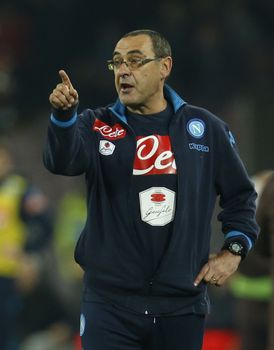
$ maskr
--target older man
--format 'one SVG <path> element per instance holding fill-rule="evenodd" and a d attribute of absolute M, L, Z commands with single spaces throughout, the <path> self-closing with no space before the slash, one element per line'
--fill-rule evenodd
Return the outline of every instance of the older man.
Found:
<path fill-rule="evenodd" d="M 118 98 L 114 104 L 102 108 L 84 110 L 82 114 L 77 114 L 78 94 L 64 70 L 59 71 L 61 81 L 49 97 L 53 110 L 49 125 L 47 142 L 44 153 L 44 164 L 51 172 L 64 175 L 86 174 L 88 212 L 86 224 L 76 247 L 75 258 L 85 271 L 84 290 L 81 319 L 81 335 L 84 350 L 201 350 L 204 327 L 204 322 L 209 306 L 206 288 L 207 282 L 220 286 L 235 272 L 241 260 L 253 246 L 258 234 L 258 228 L 254 216 L 256 194 L 235 148 L 235 141 L 226 124 L 208 111 L 186 103 L 166 82 L 172 68 L 171 46 L 161 34 L 150 30 L 137 30 L 124 35 L 115 46 L 108 68 L 113 72 Z M 224 244 L 219 253 L 209 256 L 210 242 L 210 223 L 217 195 L 223 209 L 219 216 L 223 226 Z"/>

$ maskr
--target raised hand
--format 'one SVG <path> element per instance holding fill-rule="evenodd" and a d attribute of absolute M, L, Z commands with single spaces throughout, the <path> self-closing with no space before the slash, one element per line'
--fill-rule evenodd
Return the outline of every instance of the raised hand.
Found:
<path fill-rule="evenodd" d="M 78 98 L 78 94 L 76 90 L 74 88 L 69 78 L 69 77 L 64 70 L 60 70 L 59 75 L 62 81 L 61 83 L 57 84 L 56 88 L 53 90 L 49 97 L 49 100 L 52 106 L 57 109 L 67 110 L 77 104 L 79 99 Z"/>

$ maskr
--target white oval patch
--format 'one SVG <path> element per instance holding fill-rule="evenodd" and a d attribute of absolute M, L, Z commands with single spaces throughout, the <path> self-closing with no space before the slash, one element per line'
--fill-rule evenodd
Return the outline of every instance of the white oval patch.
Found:
<path fill-rule="evenodd" d="M 171 190 L 164 187 L 152 187 L 139 193 L 140 206 L 141 216 L 141 220 L 152 226 L 163 226 L 169 223 L 173 220 L 175 212 L 175 192 Z"/>

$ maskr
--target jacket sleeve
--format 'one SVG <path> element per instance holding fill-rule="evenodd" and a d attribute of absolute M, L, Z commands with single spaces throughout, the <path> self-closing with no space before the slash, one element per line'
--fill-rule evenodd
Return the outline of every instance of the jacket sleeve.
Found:
<path fill-rule="evenodd" d="M 222 229 L 225 238 L 224 247 L 231 241 L 235 241 L 240 242 L 244 247 L 246 255 L 257 239 L 259 233 L 259 229 L 255 219 L 255 211 L 256 207 L 255 203 L 257 194 L 237 151 L 235 140 L 231 132 L 228 128 L 226 124 L 222 123 L 220 128 L 215 138 L 219 141 L 215 144 L 216 170 L 216 183 L 217 192 L 220 196 L 220 206 L 223 210 L 219 213 L 218 218 L 222 224 Z"/>
<path fill-rule="evenodd" d="M 94 136 L 91 130 L 91 111 L 84 111 L 84 113 L 79 116 L 75 110 L 71 118 L 67 120 L 59 119 L 53 114 L 51 113 L 47 134 L 43 155 L 43 161 L 46 168 L 51 172 L 56 174 L 72 176 L 82 174 L 87 171 L 94 160 Z"/>

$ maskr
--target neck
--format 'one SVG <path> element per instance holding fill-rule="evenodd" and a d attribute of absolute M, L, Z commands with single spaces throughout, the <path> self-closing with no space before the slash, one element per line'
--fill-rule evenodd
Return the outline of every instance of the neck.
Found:
<path fill-rule="evenodd" d="M 162 98 L 158 99 L 153 103 L 141 105 L 136 105 L 126 106 L 126 107 L 131 113 L 142 114 L 155 114 L 160 112 L 166 109 L 167 105 L 167 103 L 166 99 L 162 96 Z"/>

